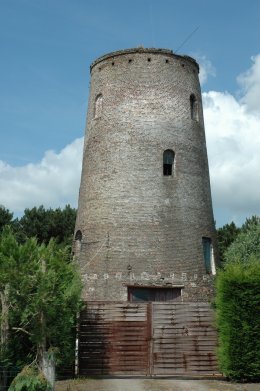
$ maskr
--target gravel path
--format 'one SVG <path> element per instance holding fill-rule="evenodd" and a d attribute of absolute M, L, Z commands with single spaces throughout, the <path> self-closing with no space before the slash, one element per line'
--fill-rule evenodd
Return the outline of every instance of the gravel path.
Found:
<path fill-rule="evenodd" d="M 57 382 L 55 387 L 55 391 L 260 391 L 260 384 L 238 384 L 230 383 L 220 380 L 190 380 L 168 379 L 138 379 L 128 378 L 120 379 L 98 379 L 76 380 L 72 380 Z"/>

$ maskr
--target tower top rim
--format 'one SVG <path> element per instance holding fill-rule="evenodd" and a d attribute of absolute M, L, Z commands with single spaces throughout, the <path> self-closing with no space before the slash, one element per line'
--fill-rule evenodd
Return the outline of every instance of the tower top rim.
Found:
<path fill-rule="evenodd" d="M 165 55 L 176 58 L 181 59 L 188 61 L 192 63 L 197 67 L 197 68 L 199 72 L 199 65 L 195 59 L 187 55 L 183 55 L 175 54 L 172 49 L 158 48 L 145 48 L 141 46 L 139 47 L 126 49 L 110 52 L 99 57 L 91 63 L 90 67 L 90 71 L 92 71 L 93 67 L 97 65 L 99 63 L 110 58 L 112 58 L 123 55 L 130 54 L 141 53 L 154 54 L 158 54 Z"/>

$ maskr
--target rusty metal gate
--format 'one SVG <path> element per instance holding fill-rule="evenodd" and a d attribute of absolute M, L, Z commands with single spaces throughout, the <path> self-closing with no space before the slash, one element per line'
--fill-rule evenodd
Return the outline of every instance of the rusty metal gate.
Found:
<path fill-rule="evenodd" d="M 81 314 L 79 333 L 79 374 L 83 376 L 94 375 L 144 375 L 148 376 L 165 375 L 212 375 L 218 373 L 216 358 L 217 333 L 214 327 L 214 313 L 207 303 L 175 303 L 169 302 L 157 303 L 103 302 L 88 302 L 86 308 Z"/>

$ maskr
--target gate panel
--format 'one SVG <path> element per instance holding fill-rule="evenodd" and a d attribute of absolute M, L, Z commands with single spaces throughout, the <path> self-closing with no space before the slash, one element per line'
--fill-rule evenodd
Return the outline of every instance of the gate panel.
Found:
<path fill-rule="evenodd" d="M 217 342 L 217 333 L 213 326 L 214 313 L 207 303 L 152 303 L 152 336 L 153 340 L 152 347 L 152 366 L 151 371 L 153 375 L 201 374 L 218 374 L 216 357 L 215 353 Z"/>
<path fill-rule="evenodd" d="M 120 302 L 89 302 L 86 309 L 81 314 L 79 333 L 79 372 L 80 376 L 103 375 L 176 375 L 180 374 L 189 375 L 209 375 L 218 374 L 216 357 L 215 352 L 217 344 L 217 335 L 214 325 L 214 312 L 207 303 L 180 303 L 166 302 L 142 303 Z"/>
<path fill-rule="evenodd" d="M 99 302 L 89 302 L 86 309 L 82 311 L 81 316 L 79 334 L 79 374 L 84 376 L 93 375 L 104 375 L 108 374 L 113 375 L 127 374 L 140 375 L 147 375 L 149 367 L 149 349 L 148 347 L 150 330 L 147 319 L 147 304 L 143 303 L 133 303 L 123 302 L 119 303 Z"/>

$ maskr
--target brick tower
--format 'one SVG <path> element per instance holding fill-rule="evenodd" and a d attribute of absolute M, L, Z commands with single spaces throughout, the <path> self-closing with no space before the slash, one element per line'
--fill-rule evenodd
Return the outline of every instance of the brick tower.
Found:
<path fill-rule="evenodd" d="M 212 295 L 212 277 L 215 273 L 215 232 L 210 187 L 201 95 L 198 73 L 199 67 L 195 60 L 187 56 L 176 55 L 171 50 L 135 48 L 109 53 L 93 62 L 91 66 L 91 81 L 83 162 L 74 245 L 74 254 L 79 263 L 84 283 L 84 299 L 92 300 L 168 301 L 172 300 L 193 301 L 207 301 Z"/>

